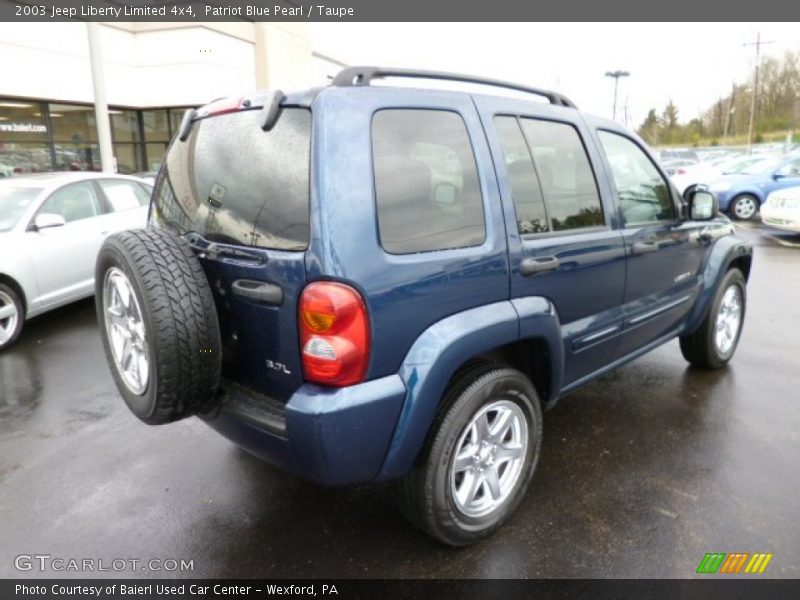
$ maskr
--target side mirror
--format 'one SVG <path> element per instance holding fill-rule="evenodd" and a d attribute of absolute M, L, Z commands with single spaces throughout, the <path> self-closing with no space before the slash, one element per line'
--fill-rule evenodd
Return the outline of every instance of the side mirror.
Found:
<path fill-rule="evenodd" d="M 786 175 L 777 171 L 772 174 L 772 179 L 776 181 L 777 181 L 786 177 Z"/>
<path fill-rule="evenodd" d="M 689 215 L 691 220 L 703 221 L 712 219 L 719 211 L 718 201 L 713 194 L 705 190 L 696 190 L 689 196 Z"/>
<path fill-rule="evenodd" d="M 41 213 L 36 216 L 34 220 L 34 226 L 37 231 L 44 229 L 64 226 L 66 223 L 65 218 L 61 215 L 49 213 Z"/>

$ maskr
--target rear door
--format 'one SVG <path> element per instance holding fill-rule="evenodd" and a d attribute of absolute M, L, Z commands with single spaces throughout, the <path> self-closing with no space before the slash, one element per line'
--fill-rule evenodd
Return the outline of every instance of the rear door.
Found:
<path fill-rule="evenodd" d="M 311 135 L 311 112 L 305 108 L 285 107 L 274 127 L 268 132 L 261 130 L 260 110 L 247 110 L 206 117 L 195 122 L 187 141 L 173 140 L 156 181 L 150 220 L 187 238 L 195 248 L 207 274 L 217 306 L 223 340 L 223 377 L 285 402 L 302 383 L 297 323 L 297 300 L 306 280 L 304 258 L 309 239 L 309 170 Z"/>
<path fill-rule="evenodd" d="M 586 142 L 588 131 L 576 110 L 508 99 L 480 97 L 476 99 L 488 134 L 500 181 L 509 240 L 512 297 L 543 296 L 554 304 L 561 323 L 566 361 L 564 386 L 568 387 L 606 365 L 612 358 L 622 323 L 621 306 L 624 289 L 624 246 L 616 225 L 613 204 L 601 170 L 596 167 L 599 161 L 594 144 Z"/>

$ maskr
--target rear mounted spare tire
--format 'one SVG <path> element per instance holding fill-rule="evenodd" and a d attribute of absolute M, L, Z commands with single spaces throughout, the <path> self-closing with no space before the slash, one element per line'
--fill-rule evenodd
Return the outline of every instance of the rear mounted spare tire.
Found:
<path fill-rule="evenodd" d="M 132 412 L 147 424 L 160 424 L 175 421 L 210 409 L 214 402 L 219 384 L 221 365 L 219 324 L 212 294 L 201 265 L 186 241 L 165 230 L 149 228 L 121 232 L 108 237 L 101 248 L 96 264 L 95 281 L 97 316 L 106 357 L 119 392 Z"/>

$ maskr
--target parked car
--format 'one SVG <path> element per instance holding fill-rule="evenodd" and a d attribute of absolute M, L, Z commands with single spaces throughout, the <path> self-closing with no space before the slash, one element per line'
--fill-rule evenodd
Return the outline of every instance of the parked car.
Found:
<path fill-rule="evenodd" d="M 800 185 L 800 156 L 768 159 L 754 163 L 736 174 L 723 176 L 709 183 L 708 189 L 716 196 L 721 210 L 740 220 L 749 220 L 754 218 L 768 195 L 774 191 Z"/>
<path fill-rule="evenodd" d="M 669 160 L 682 159 L 691 160 L 698 163 L 700 159 L 698 154 L 695 150 L 687 149 L 662 149 L 659 154 L 661 162 Z"/>
<path fill-rule="evenodd" d="M 519 505 L 535 471 L 542 446 L 542 411 L 566 394 L 675 337 L 689 363 L 719 369 L 733 357 L 743 322 L 752 250 L 718 211 L 713 194 L 698 190 L 685 204 L 641 139 L 612 121 L 584 114 L 559 93 L 452 74 L 359 67 L 343 70 L 327 87 L 286 95 L 276 91 L 224 99 L 187 114 L 167 153 L 154 190 L 149 227 L 108 237 L 99 255 L 95 279 L 100 332 L 111 371 L 125 404 L 145 423 L 162 424 L 195 415 L 251 453 L 319 484 L 340 485 L 394 480 L 401 507 L 414 523 L 445 544 L 465 545 L 493 532 Z M 550 104 L 499 95 L 370 85 L 375 79 L 394 76 L 474 82 L 546 98 Z"/>
<path fill-rule="evenodd" d="M 143 180 L 151 185 L 153 185 L 155 181 L 157 175 L 157 171 L 146 171 L 144 172 L 140 172 L 132 173 L 131 175 L 138 178 Z"/>
<path fill-rule="evenodd" d="M 669 160 L 663 161 L 662 166 L 667 174 L 671 176 L 680 171 L 685 172 L 685 169 L 698 164 L 697 160 L 687 159 L 671 159 Z"/>
<path fill-rule="evenodd" d="M 800 233 L 800 186 L 775 191 L 770 194 L 761 209 L 761 218 L 764 223 L 771 226 L 791 231 Z"/>
<path fill-rule="evenodd" d="M 698 185 L 706 185 L 722 176 L 738 173 L 765 159 L 738 154 L 733 156 L 721 157 L 708 162 L 701 163 L 691 166 L 680 168 L 672 175 L 672 180 L 680 193 L 684 195 Z"/>
<path fill-rule="evenodd" d="M 0 350 L 9 346 L 19 335 L 25 320 L 67 303 L 93 295 L 95 259 L 104 239 L 109 235 L 133 227 L 141 227 L 146 223 L 147 209 L 151 188 L 145 183 L 134 178 L 97 173 L 52 173 L 17 177 L 0 181 Z"/>

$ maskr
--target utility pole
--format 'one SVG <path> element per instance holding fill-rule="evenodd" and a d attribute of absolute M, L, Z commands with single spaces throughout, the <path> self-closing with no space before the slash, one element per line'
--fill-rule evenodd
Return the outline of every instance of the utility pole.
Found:
<path fill-rule="evenodd" d="M 758 32 L 756 42 L 744 43 L 743 47 L 751 46 L 755 46 L 756 54 L 756 58 L 754 74 L 754 79 L 752 93 L 750 117 L 748 135 L 748 154 L 752 153 L 752 142 L 755 119 L 756 98 L 758 93 L 758 85 L 760 61 L 760 49 L 762 45 L 774 43 L 773 41 L 761 41 L 760 32 Z"/>
<path fill-rule="evenodd" d="M 630 72 L 618 70 L 616 71 L 610 71 L 605 73 L 605 76 L 614 78 L 615 81 L 614 86 L 614 95 L 612 119 L 616 121 L 617 96 L 618 90 L 618 82 L 620 77 L 626 77 L 630 76 Z"/>
<path fill-rule="evenodd" d="M 730 128 L 731 117 L 735 110 L 735 100 L 736 86 L 733 82 L 725 123 L 723 135 L 723 146 L 727 146 L 727 138 Z"/>

